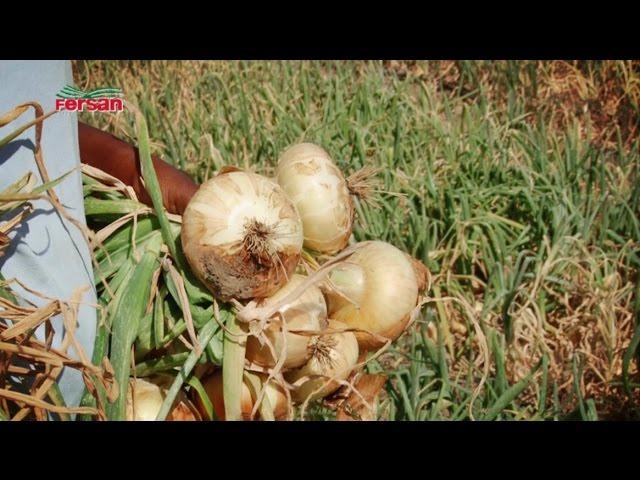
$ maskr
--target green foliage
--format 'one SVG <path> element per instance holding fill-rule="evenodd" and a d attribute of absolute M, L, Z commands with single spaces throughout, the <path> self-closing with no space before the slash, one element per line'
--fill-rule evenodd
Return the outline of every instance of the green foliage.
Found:
<path fill-rule="evenodd" d="M 79 86 L 86 81 L 123 89 L 126 100 L 138 105 L 148 123 L 151 150 L 203 182 L 226 163 L 270 175 L 281 152 L 293 142 L 310 141 L 324 146 L 347 175 L 364 166 L 382 167 L 379 207 L 357 204 L 358 222 L 354 232 L 357 240 L 374 239 L 386 240 L 422 260 L 435 276 L 431 298 L 415 326 L 387 353 L 367 367 L 374 372 L 384 371 L 391 377 L 381 409 L 384 418 L 403 420 L 442 419 L 556 419 L 575 409 L 579 418 L 598 419 L 598 398 L 586 398 L 580 378 L 593 379 L 596 366 L 578 358 L 576 345 L 568 359 L 560 348 L 570 331 L 595 331 L 590 354 L 603 360 L 604 384 L 620 380 L 616 369 L 635 327 L 634 347 L 640 335 L 629 316 L 639 261 L 640 219 L 639 138 L 623 138 L 618 128 L 617 143 L 596 143 L 593 125 L 577 114 L 559 127 L 556 120 L 563 106 L 551 93 L 551 67 L 530 62 L 458 62 L 455 80 L 436 75 L 434 64 L 422 63 L 423 75 L 401 75 L 380 62 L 87 62 L 76 64 Z M 133 116 L 121 115 L 116 118 L 86 114 L 84 121 L 136 138 Z M 532 341 L 528 362 L 519 376 L 513 374 L 514 358 L 524 341 Z M 586 78 L 597 86 L 608 65 L 589 64 Z M 628 83 L 634 72 L 621 63 L 612 70 Z M 633 359 L 632 351 L 625 357 L 625 373 Z M 558 384 L 564 375 L 581 377 Z M 319 407 L 312 418 L 327 418 Z M 628 391 L 635 384 L 625 376 Z M 109 210 L 105 202 L 94 208 Z"/>

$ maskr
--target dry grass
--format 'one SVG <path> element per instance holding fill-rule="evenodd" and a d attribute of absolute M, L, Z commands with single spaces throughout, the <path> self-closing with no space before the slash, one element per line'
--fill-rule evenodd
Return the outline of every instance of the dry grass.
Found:
<path fill-rule="evenodd" d="M 53 413 L 60 419 L 70 419 L 69 414 L 83 414 L 104 419 L 104 406 L 98 403 L 98 408 L 82 407 L 67 407 L 56 383 L 63 369 L 79 370 L 89 391 L 95 394 L 97 381 L 109 391 L 113 391 L 109 361 L 100 366 L 94 366 L 75 337 L 78 320 L 78 310 L 82 296 L 89 287 L 76 289 L 70 299 L 57 299 L 48 297 L 15 279 L 4 280 L 0 275 L 0 415 L 3 419 L 20 420 L 27 419 L 48 420 Z M 82 222 L 72 217 L 60 203 L 52 187 L 61 179 L 50 181 L 41 144 L 41 138 L 45 121 L 52 113 L 45 114 L 39 104 L 30 102 L 17 107 L 0 118 L 0 126 L 5 126 L 19 119 L 23 113 L 31 109 L 35 111 L 35 119 L 22 125 L 2 140 L 1 147 L 27 128 L 36 128 L 34 155 L 35 161 L 44 184 L 36 188 L 34 174 L 30 172 L 0 193 L 0 215 L 7 214 L 0 224 L 0 257 L 11 241 L 10 232 L 26 221 L 33 210 L 32 200 L 43 198 L 50 201 L 59 214 L 81 229 L 83 234 L 88 233 Z M 16 284 L 44 301 L 39 307 L 16 294 L 11 287 Z M 53 348 L 54 330 L 53 323 L 56 317 L 61 317 L 65 333 L 58 348 Z M 44 341 L 38 340 L 34 334 L 38 329 L 44 333 Z M 74 358 L 69 350 L 75 351 Z"/>
<path fill-rule="evenodd" d="M 387 61 L 384 66 L 400 78 L 431 83 L 451 95 L 468 95 L 472 98 L 481 92 L 494 104 L 505 106 L 509 101 L 509 94 L 517 95 L 525 100 L 524 114 L 533 114 L 529 120 L 534 121 L 540 113 L 544 121 L 558 131 L 564 131 L 576 120 L 580 125 L 580 134 L 583 139 L 588 138 L 598 146 L 613 149 L 620 141 L 626 149 L 632 148 L 640 127 L 640 61 L 549 61 L 527 62 L 466 62 L 444 61 L 429 62 L 409 61 Z"/>
<path fill-rule="evenodd" d="M 104 419 L 104 405 L 98 408 L 82 407 L 67 407 L 57 388 L 56 381 L 64 368 L 78 370 L 81 374 L 87 388 L 92 392 L 96 392 L 96 382 L 101 382 L 103 387 L 111 391 L 113 387 L 108 362 L 103 365 L 106 374 L 101 367 L 93 366 L 74 337 L 77 321 L 77 311 L 83 291 L 79 289 L 69 301 L 50 299 L 41 307 L 29 306 L 26 300 L 19 301 L 15 296 L 12 300 L 0 298 L 0 387 L 0 409 L 13 420 L 31 419 L 48 420 L 47 412 L 57 414 L 58 418 L 68 418 L 68 414 L 85 414 Z M 53 319 L 58 315 L 62 316 L 65 329 L 65 335 L 58 349 L 52 346 L 54 332 Z M 34 332 L 39 328 L 45 328 L 45 341 L 36 340 Z M 68 352 L 72 348 L 81 359 L 73 359 Z M 1 282 L 0 287 L 7 293 L 8 282 Z"/>

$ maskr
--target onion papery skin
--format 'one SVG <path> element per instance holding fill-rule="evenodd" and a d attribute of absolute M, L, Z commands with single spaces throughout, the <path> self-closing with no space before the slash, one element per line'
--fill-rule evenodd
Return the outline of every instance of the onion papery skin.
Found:
<path fill-rule="evenodd" d="M 301 220 L 295 207 L 282 190 L 275 182 L 254 173 L 239 171 L 230 171 L 215 176 L 203 184 L 192 198 L 184 212 L 181 237 L 184 253 L 195 275 L 217 298 L 226 301 L 233 299 L 264 298 L 274 293 L 284 285 L 294 272 L 299 260 L 303 241 Z"/>
<path fill-rule="evenodd" d="M 287 397 L 282 386 L 272 379 L 265 387 L 265 394 L 273 410 L 275 420 L 287 420 L 289 417 L 289 411 Z M 268 377 L 267 375 L 260 375 L 263 387 Z"/>
<path fill-rule="evenodd" d="M 351 327 L 363 330 L 355 333 L 361 350 L 370 350 L 379 348 L 386 342 L 364 331 L 371 332 L 393 341 L 399 337 L 404 330 L 417 303 L 418 297 L 418 279 L 411 258 L 405 253 L 388 243 L 379 241 L 360 242 L 353 247 L 355 251 L 343 264 L 333 269 L 328 276 L 331 283 L 325 282 L 324 287 L 330 317 L 343 322 Z M 332 288 L 344 295 L 337 294 Z M 354 302 L 348 301 L 345 296 Z"/>
<path fill-rule="evenodd" d="M 289 147 L 280 157 L 276 172 L 277 181 L 296 206 L 303 224 L 305 247 L 321 253 L 336 253 L 347 245 L 351 234 L 355 210 L 347 183 L 342 173 L 324 149 L 312 143 L 302 143 Z"/>
<path fill-rule="evenodd" d="M 311 356 L 307 363 L 301 368 L 285 373 L 285 377 L 290 384 L 306 376 L 310 377 L 291 392 L 292 397 L 295 402 L 300 403 L 326 397 L 342 386 L 337 380 L 347 380 L 357 363 L 359 352 L 357 339 L 352 332 L 340 332 L 338 333 L 329 333 L 314 338 L 310 346 Z M 330 318 L 328 328 L 332 330 L 342 330 L 349 327 L 345 324 Z"/>
<path fill-rule="evenodd" d="M 155 421 L 162 405 L 166 394 L 165 381 L 161 379 L 157 379 L 153 382 L 140 378 L 130 380 L 128 388 L 126 407 L 126 419 L 129 421 Z M 194 407 L 183 392 L 181 391 L 178 396 L 173 408 L 167 416 L 167 420 L 172 421 L 193 421 L 200 420 Z"/>
<path fill-rule="evenodd" d="M 320 289 L 312 285 L 300 296 L 290 304 L 281 310 L 288 330 L 297 329 L 295 330 L 319 331 L 325 328 L 327 323 L 327 311 L 325 299 Z M 283 365 L 283 369 L 289 369 L 301 366 L 308 360 L 309 356 L 308 346 L 312 336 L 286 332 L 286 359 Z M 254 336 L 248 336 L 246 350 L 246 358 L 250 361 L 265 367 L 274 367 L 276 362 L 267 344 L 261 346 L 259 340 Z M 292 292 L 308 278 L 302 275 L 295 274 L 287 284 L 272 296 L 262 301 L 259 306 L 267 306 L 275 304 Z M 284 345 L 284 338 L 279 315 L 265 331 L 277 354 L 283 351 Z"/>
<path fill-rule="evenodd" d="M 212 404 L 213 410 L 218 420 L 225 421 L 225 409 L 223 391 L 223 382 L 222 371 L 219 370 L 208 377 L 201 382 Z M 243 380 L 241 406 L 242 416 L 243 420 L 251 420 L 251 416 L 253 405 L 255 400 L 250 389 Z M 203 418 L 208 418 L 206 411 L 198 394 L 196 394 L 194 398 L 195 405 Z"/>

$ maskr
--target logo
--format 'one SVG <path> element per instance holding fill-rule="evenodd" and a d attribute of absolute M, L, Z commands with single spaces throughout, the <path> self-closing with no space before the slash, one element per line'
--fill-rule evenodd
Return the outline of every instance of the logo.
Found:
<path fill-rule="evenodd" d="M 56 102 L 55 106 L 57 111 L 72 111 L 80 112 L 85 110 L 91 112 L 120 112 L 124 110 L 124 101 L 122 91 L 117 88 L 101 88 L 91 91 L 86 92 L 69 85 L 67 85 L 56 94 Z"/>

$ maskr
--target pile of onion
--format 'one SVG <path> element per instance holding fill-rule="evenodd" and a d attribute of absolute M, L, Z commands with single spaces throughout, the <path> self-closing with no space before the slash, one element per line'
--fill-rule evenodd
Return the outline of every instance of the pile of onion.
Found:
<path fill-rule="evenodd" d="M 315 144 L 301 143 L 288 148 L 278 160 L 275 182 L 259 175 L 232 168 L 226 169 L 202 185 L 190 202 L 183 215 L 182 242 L 184 253 L 197 276 L 220 301 L 256 299 L 252 307 L 259 311 L 279 310 L 268 318 L 264 329 L 247 336 L 245 359 L 252 371 L 275 371 L 272 375 L 283 373 L 294 403 L 304 403 L 331 395 L 352 376 L 361 354 L 395 340 L 402 334 L 418 304 L 420 292 L 425 288 L 428 272 L 422 264 L 394 246 L 382 241 L 368 241 L 350 245 L 351 254 L 331 269 L 325 278 L 320 271 L 316 281 L 296 272 L 303 248 L 321 254 L 337 254 L 346 248 L 351 238 L 355 211 L 352 196 L 364 189 L 366 174 L 354 175 L 346 179 L 325 150 Z M 245 373 L 241 397 L 242 418 L 251 420 L 259 396 L 255 382 L 265 385 L 266 376 Z M 217 418 L 225 419 L 222 372 L 218 370 L 201 381 Z M 291 409 L 282 386 L 272 380 L 264 388 L 264 395 L 276 418 L 287 418 Z M 200 396 L 193 400 L 204 419 L 208 416 Z M 305 282 L 310 284 L 296 299 L 287 298 Z"/>

